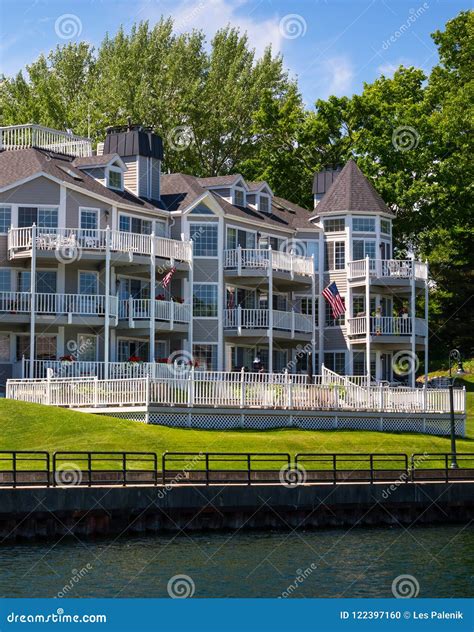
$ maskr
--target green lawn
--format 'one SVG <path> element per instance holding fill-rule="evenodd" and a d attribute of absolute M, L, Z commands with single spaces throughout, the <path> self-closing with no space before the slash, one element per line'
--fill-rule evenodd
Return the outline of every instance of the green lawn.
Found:
<path fill-rule="evenodd" d="M 125 451 L 141 451 L 161 453 L 165 451 L 196 452 L 287 452 L 293 455 L 298 452 L 363 452 L 367 453 L 394 452 L 399 453 L 448 452 L 450 448 L 449 438 L 408 433 L 402 434 L 359 431 L 311 431 L 288 429 L 265 431 L 213 431 L 170 428 L 99 416 L 8 400 L 0 400 L 0 422 L 2 431 L 0 437 L 0 450 L 46 450 L 51 452 L 60 450 Z M 458 452 L 474 452 L 474 376 L 468 375 L 464 381 L 470 390 L 468 394 L 469 417 L 467 438 L 457 441 Z"/>

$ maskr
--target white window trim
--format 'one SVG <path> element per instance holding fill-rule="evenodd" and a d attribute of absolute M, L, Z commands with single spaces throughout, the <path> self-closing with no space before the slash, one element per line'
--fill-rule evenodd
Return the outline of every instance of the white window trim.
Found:
<path fill-rule="evenodd" d="M 194 254 L 194 239 L 193 242 L 193 259 L 197 259 L 199 260 L 204 259 L 215 260 L 219 259 L 219 221 L 199 222 L 189 221 L 189 239 L 191 240 L 196 231 L 191 227 L 196 226 L 211 225 L 216 226 L 217 230 L 217 255 L 198 255 Z"/>
<path fill-rule="evenodd" d="M 258 209 L 259 211 L 267 214 L 271 214 L 272 210 L 271 202 L 271 198 L 269 195 L 260 193 L 258 196 Z M 262 198 L 264 198 L 268 200 L 268 210 L 263 210 L 261 207 L 261 202 Z"/>
<path fill-rule="evenodd" d="M 51 209 L 56 209 L 58 212 L 58 228 L 60 223 L 60 204 L 45 204 L 19 203 L 15 205 L 16 209 L 15 216 L 15 222 L 12 208 L 12 223 L 14 227 L 18 228 L 19 210 L 21 208 L 35 208 L 39 210 L 40 208 Z"/>
<path fill-rule="evenodd" d="M 219 363 L 219 359 L 218 355 L 219 349 L 219 343 L 215 342 L 211 342 L 205 341 L 202 342 L 193 340 L 192 345 L 192 350 L 191 352 L 193 361 L 195 361 L 194 354 L 194 347 L 198 345 L 206 346 L 210 346 L 217 347 L 216 358 L 216 364 L 218 367 Z M 211 367 L 211 371 L 214 370 Z"/>
<path fill-rule="evenodd" d="M 354 215 L 356 216 L 351 216 L 351 222 L 352 232 L 358 234 L 376 235 L 377 231 L 377 224 L 376 217 L 364 215 Z M 369 219 L 374 221 L 374 227 L 373 231 L 371 230 L 355 230 L 354 227 L 354 219 L 358 219 L 365 220 Z"/>
<path fill-rule="evenodd" d="M 338 324 L 334 325 L 334 324 L 330 325 L 326 324 L 326 312 L 329 305 L 328 301 L 324 300 L 325 309 L 324 310 L 323 320 L 324 326 L 323 324 L 324 329 L 334 329 L 338 328 L 342 329 L 346 329 L 349 316 L 348 315 L 349 311 L 349 307 L 347 303 L 347 294 L 340 292 L 340 296 L 344 303 L 346 310 L 344 313 L 344 324 Z"/>
<path fill-rule="evenodd" d="M 155 221 L 155 218 L 153 218 L 146 216 L 125 212 L 119 212 L 118 215 L 117 230 L 120 232 L 129 232 L 127 231 L 121 231 L 120 228 L 120 218 L 122 217 L 133 218 L 148 221 L 151 223 L 152 227 L 152 233 L 153 231 L 153 221 Z M 151 234 L 143 234 L 146 236 L 151 236 Z M 136 233 L 131 233 L 131 232 L 128 234 L 138 234 Z"/>
<path fill-rule="evenodd" d="M 99 276 L 100 276 L 98 271 L 92 270 L 79 269 L 77 273 L 77 294 L 83 296 L 98 296 L 100 295 L 99 290 Z M 95 295 L 91 295 L 87 294 L 83 295 L 80 292 L 80 282 L 81 274 L 91 274 L 95 276 L 97 280 L 97 294 Z"/>
<path fill-rule="evenodd" d="M 326 217 L 322 219 L 323 233 L 325 235 L 338 237 L 336 236 L 340 235 L 345 232 L 346 227 L 347 229 L 347 224 L 346 217 L 344 216 L 329 216 L 331 217 Z M 344 228 L 340 230 L 336 231 L 326 230 L 325 226 L 325 222 L 328 221 L 333 221 L 331 220 L 344 221 Z"/>
<path fill-rule="evenodd" d="M 0 331 L 0 336 L 5 336 L 8 338 L 9 348 L 8 360 L 1 360 L 0 358 L 0 364 L 10 364 L 16 361 L 14 358 L 12 347 L 12 336 L 11 332 L 7 331 Z"/>
<path fill-rule="evenodd" d="M 12 292 L 17 292 L 22 293 L 19 289 L 19 273 L 31 273 L 31 268 L 24 269 L 18 268 L 13 268 L 14 277 L 13 281 L 12 286 L 13 287 Z M 61 271 L 57 268 L 52 268 L 36 267 L 36 273 L 41 272 L 54 272 L 56 275 L 56 288 L 58 288 L 60 277 L 59 272 Z M 23 292 L 25 293 L 29 293 L 29 289 L 28 292 Z"/>
<path fill-rule="evenodd" d="M 238 231 L 239 230 L 244 231 L 244 232 L 253 234 L 255 238 L 255 249 L 258 249 L 257 236 L 258 231 L 245 228 L 242 227 L 237 225 L 231 224 L 226 224 L 225 227 L 225 243 L 226 249 L 230 249 L 227 246 L 227 229 L 230 228 L 234 229 Z"/>
<path fill-rule="evenodd" d="M 246 196 L 246 192 L 245 188 L 237 186 L 232 187 L 232 204 L 245 207 L 247 203 Z M 236 192 L 238 191 L 242 192 L 243 196 L 243 203 L 242 205 L 238 205 L 236 201 Z"/>
<path fill-rule="evenodd" d="M 80 336 L 87 337 L 95 338 L 95 360 L 83 360 L 83 362 L 98 362 L 99 352 L 98 354 L 99 348 L 99 339 L 98 335 L 93 333 L 79 332 L 77 335 L 77 350 L 79 357 L 78 356 L 78 361 L 82 361 L 80 359 Z"/>
<path fill-rule="evenodd" d="M 107 186 L 109 189 L 123 191 L 124 189 L 124 172 L 122 168 L 111 165 L 109 165 L 106 169 L 106 174 L 105 172 Z M 121 177 L 121 185 L 122 186 L 118 187 L 111 186 L 110 181 L 110 172 L 113 172 L 120 173 Z"/>
<path fill-rule="evenodd" d="M 0 235 L 8 235 L 8 229 L 12 224 L 13 226 L 14 218 L 14 209 L 12 204 L 2 203 L 0 201 L 0 207 L 3 208 L 9 208 L 10 212 L 10 226 L 7 228 L 7 232 L 0 232 Z M 59 220 L 58 218 L 58 222 L 59 224 Z"/>
<path fill-rule="evenodd" d="M 100 227 L 100 209 L 96 207 L 86 207 L 80 206 L 79 209 L 79 230 L 94 230 L 92 229 L 82 229 L 81 226 L 82 213 L 83 211 L 90 212 L 95 212 L 97 219 L 97 229 L 101 228 Z"/>
<path fill-rule="evenodd" d="M 216 304 L 217 312 L 216 316 L 202 316 L 194 315 L 194 285 L 212 285 L 219 286 L 219 282 L 203 282 L 195 281 L 192 285 L 192 293 L 191 297 L 193 312 L 193 319 L 206 320 L 219 320 L 219 293 L 217 290 L 217 302 Z M 209 344 L 207 343 L 196 343 L 199 344 Z M 192 342 L 195 344 L 195 341 Z M 219 343 L 215 343 L 216 345 Z"/>

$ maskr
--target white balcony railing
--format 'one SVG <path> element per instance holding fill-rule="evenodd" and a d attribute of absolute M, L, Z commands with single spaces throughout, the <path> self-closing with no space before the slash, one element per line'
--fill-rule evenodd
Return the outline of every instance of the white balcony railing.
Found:
<path fill-rule="evenodd" d="M 109 234 L 110 251 L 150 256 L 153 250 L 156 257 L 187 262 L 191 261 L 192 253 L 191 242 L 181 241 L 161 237 L 104 229 L 50 228 L 35 227 L 36 235 L 35 241 L 36 249 L 42 251 L 60 251 L 63 257 L 77 260 L 82 251 L 96 251 L 105 252 L 107 245 L 107 234 Z M 9 255 L 12 259 L 19 254 L 31 251 L 33 243 L 33 226 L 24 228 L 11 228 L 8 233 L 8 245 Z"/>
<path fill-rule="evenodd" d="M 266 309 L 249 309 L 239 307 L 231 309 L 224 310 L 224 327 L 228 329 L 268 329 L 270 326 L 270 310 Z M 289 311 L 273 310 L 273 329 L 291 332 L 297 332 L 310 333 L 312 330 L 312 317 L 309 315 L 298 313 L 294 311 Z"/>
<path fill-rule="evenodd" d="M 415 280 L 426 280 L 428 277 L 428 269 L 427 264 L 419 261 L 415 261 L 411 259 L 401 260 L 390 259 L 386 260 L 378 259 L 369 259 L 369 276 L 372 278 L 412 279 L 414 275 Z M 366 259 L 348 262 L 348 276 L 349 280 L 366 277 Z"/>
<path fill-rule="evenodd" d="M 375 336 L 379 335 L 402 336 L 411 335 L 412 331 L 412 320 L 410 317 L 406 318 L 400 317 L 370 317 L 370 334 Z M 367 330 L 367 319 L 363 316 L 348 319 L 348 334 L 354 336 L 361 335 L 365 335 Z M 421 318 L 415 318 L 415 334 L 421 336 L 425 336 L 427 329 L 425 320 Z"/>
<path fill-rule="evenodd" d="M 169 322 L 171 326 L 175 323 L 189 323 L 191 319 L 191 305 L 174 301 L 155 300 L 155 320 L 159 320 Z M 150 319 L 151 315 L 151 305 L 152 301 L 149 299 L 135 299 L 131 298 L 121 300 L 119 307 L 119 317 L 123 319 L 135 320 Z"/>
<path fill-rule="evenodd" d="M 243 271 L 251 269 L 256 269 L 281 271 L 299 275 L 310 276 L 314 274 L 314 265 L 313 258 L 293 254 L 269 249 L 248 249 L 238 248 L 224 251 L 224 268 L 227 270 L 234 270 L 240 275 Z"/>
<path fill-rule="evenodd" d="M 21 369 L 22 378 L 30 378 L 45 379 L 48 374 L 48 369 L 52 370 L 53 378 L 67 378 L 96 377 L 104 380 L 106 373 L 105 367 L 106 363 L 102 361 L 81 361 L 72 357 L 65 360 L 35 360 L 23 359 Z M 108 362 L 108 376 L 113 379 L 149 378 L 170 378 L 174 376 L 177 370 L 173 365 L 165 363 L 137 362 Z"/>
<path fill-rule="evenodd" d="M 385 386 L 370 386 L 363 388 L 359 386 L 347 384 L 342 385 L 295 382 L 286 374 L 278 384 L 272 379 L 257 379 L 256 374 L 195 371 L 191 369 L 186 375 L 143 379 L 112 379 L 104 380 L 87 378 L 71 379 L 43 379 L 7 380 L 6 398 L 38 403 L 77 408 L 103 408 L 109 406 L 154 406 L 231 408 L 284 409 L 317 411 L 328 410 L 419 413 L 427 412 L 446 413 L 450 410 L 449 389 L 393 388 Z M 453 399 L 455 413 L 465 414 L 465 389 L 454 389 Z"/>
<path fill-rule="evenodd" d="M 106 295 L 98 295 L 37 293 L 35 296 L 35 313 L 39 315 L 60 315 L 83 316 L 105 316 L 106 310 Z M 30 313 L 32 309 L 31 293 L 27 292 L 0 292 L 0 313 L 17 314 Z M 118 316 L 118 302 L 116 297 L 110 295 L 109 300 L 109 310 L 110 316 Z"/>
<path fill-rule="evenodd" d="M 85 157 L 92 156 L 92 145 L 90 139 L 61 131 L 34 124 L 25 124 L 13 126 L 0 127 L 0 150 L 15 150 L 29 148 L 39 148 L 53 152 L 78 157 Z"/>

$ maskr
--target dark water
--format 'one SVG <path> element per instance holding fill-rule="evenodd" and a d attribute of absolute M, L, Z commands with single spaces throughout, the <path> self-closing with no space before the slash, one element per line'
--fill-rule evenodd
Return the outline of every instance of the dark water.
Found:
<path fill-rule="evenodd" d="M 184 574 L 193 579 L 195 597 L 276 597 L 289 595 L 296 598 L 321 597 L 392 597 L 391 584 L 398 575 L 412 575 L 419 583 L 419 597 L 472 597 L 474 592 L 474 528 L 459 525 L 440 527 L 385 528 L 288 532 L 239 532 L 157 536 L 100 540 L 72 539 L 49 543 L 24 544 L 0 547 L 0 597 L 166 597 L 169 578 Z"/>

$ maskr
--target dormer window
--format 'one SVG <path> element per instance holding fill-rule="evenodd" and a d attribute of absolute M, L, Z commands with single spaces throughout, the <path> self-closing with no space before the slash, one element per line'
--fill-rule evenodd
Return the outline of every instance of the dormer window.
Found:
<path fill-rule="evenodd" d="M 234 193 L 234 205 L 244 207 L 245 205 L 245 192 L 243 189 L 235 188 Z"/>
<path fill-rule="evenodd" d="M 112 167 L 109 167 L 108 178 L 108 187 L 112 189 L 123 190 L 123 174 L 121 169 Z"/>
<path fill-rule="evenodd" d="M 270 211 L 270 201 L 269 197 L 264 195 L 260 195 L 259 206 L 259 210 L 264 213 L 269 213 Z"/>

